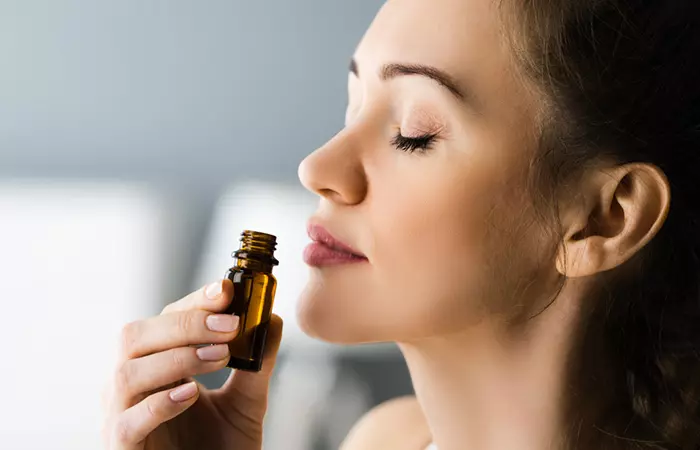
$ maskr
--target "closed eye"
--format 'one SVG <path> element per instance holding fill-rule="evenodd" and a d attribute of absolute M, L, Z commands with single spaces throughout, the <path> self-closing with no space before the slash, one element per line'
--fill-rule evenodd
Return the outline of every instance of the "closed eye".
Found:
<path fill-rule="evenodd" d="M 392 140 L 392 144 L 399 150 L 409 153 L 418 152 L 424 153 L 431 149 L 438 135 L 434 134 L 429 134 L 417 137 L 405 137 L 399 132 Z"/>

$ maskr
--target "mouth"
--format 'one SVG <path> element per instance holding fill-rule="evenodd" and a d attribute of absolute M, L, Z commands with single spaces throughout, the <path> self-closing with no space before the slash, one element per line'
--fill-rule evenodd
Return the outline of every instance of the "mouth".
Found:
<path fill-rule="evenodd" d="M 363 254 L 355 250 L 346 244 L 332 236 L 323 226 L 316 224 L 309 224 L 307 228 L 307 233 L 313 242 L 306 247 L 304 251 L 304 261 L 309 265 L 315 267 L 365 262 L 368 262 L 368 258 Z"/>

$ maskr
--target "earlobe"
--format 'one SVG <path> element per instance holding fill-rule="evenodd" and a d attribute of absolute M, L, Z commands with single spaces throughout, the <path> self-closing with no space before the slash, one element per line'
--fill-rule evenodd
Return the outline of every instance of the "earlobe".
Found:
<path fill-rule="evenodd" d="M 631 258 L 653 238 L 661 228 L 668 214 L 670 206 L 670 186 L 664 173 L 656 166 L 638 163 L 621 166 L 612 171 L 606 171 L 604 176 L 591 177 L 584 195 L 587 207 L 572 211 L 568 211 L 569 223 L 561 223 L 565 228 L 565 234 L 557 255 L 556 266 L 558 272 L 570 278 L 588 276 L 618 267 Z"/>

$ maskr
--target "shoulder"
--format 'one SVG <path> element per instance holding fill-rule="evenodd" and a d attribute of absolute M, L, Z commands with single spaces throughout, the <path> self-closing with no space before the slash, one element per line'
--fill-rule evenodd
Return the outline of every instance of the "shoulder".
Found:
<path fill-rule="evenodd" d="M 352 429 L 341 446 L 339 450 L 355 450 L 371 448 L 380 448 L 389 450 L 395 448 L 399 448 L 407 450 L 420 450 L 430 441 L 430 433 L 424 416 L 419 404 L 414 396 L 406 396 L 390 400 L 374 408 L 361 418 Z"/>

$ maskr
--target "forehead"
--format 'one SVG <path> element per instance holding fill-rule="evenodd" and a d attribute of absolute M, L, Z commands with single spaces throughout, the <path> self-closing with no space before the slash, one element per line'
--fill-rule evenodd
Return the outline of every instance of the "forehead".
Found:
<path fill-rule="evenodd" d="M 506 64 L 505 52 L 499 32 L 498 10 L 492 0 L 389 0 L 381 9 L 358 47 L 355 56 L 360 66 L 377 67 L 388 62 L 405 62 L 431 65 L 449 72 L 458 79 L 473 77 L 474 67 L 480 68 L 482 72 L 488 72 Z"/>

